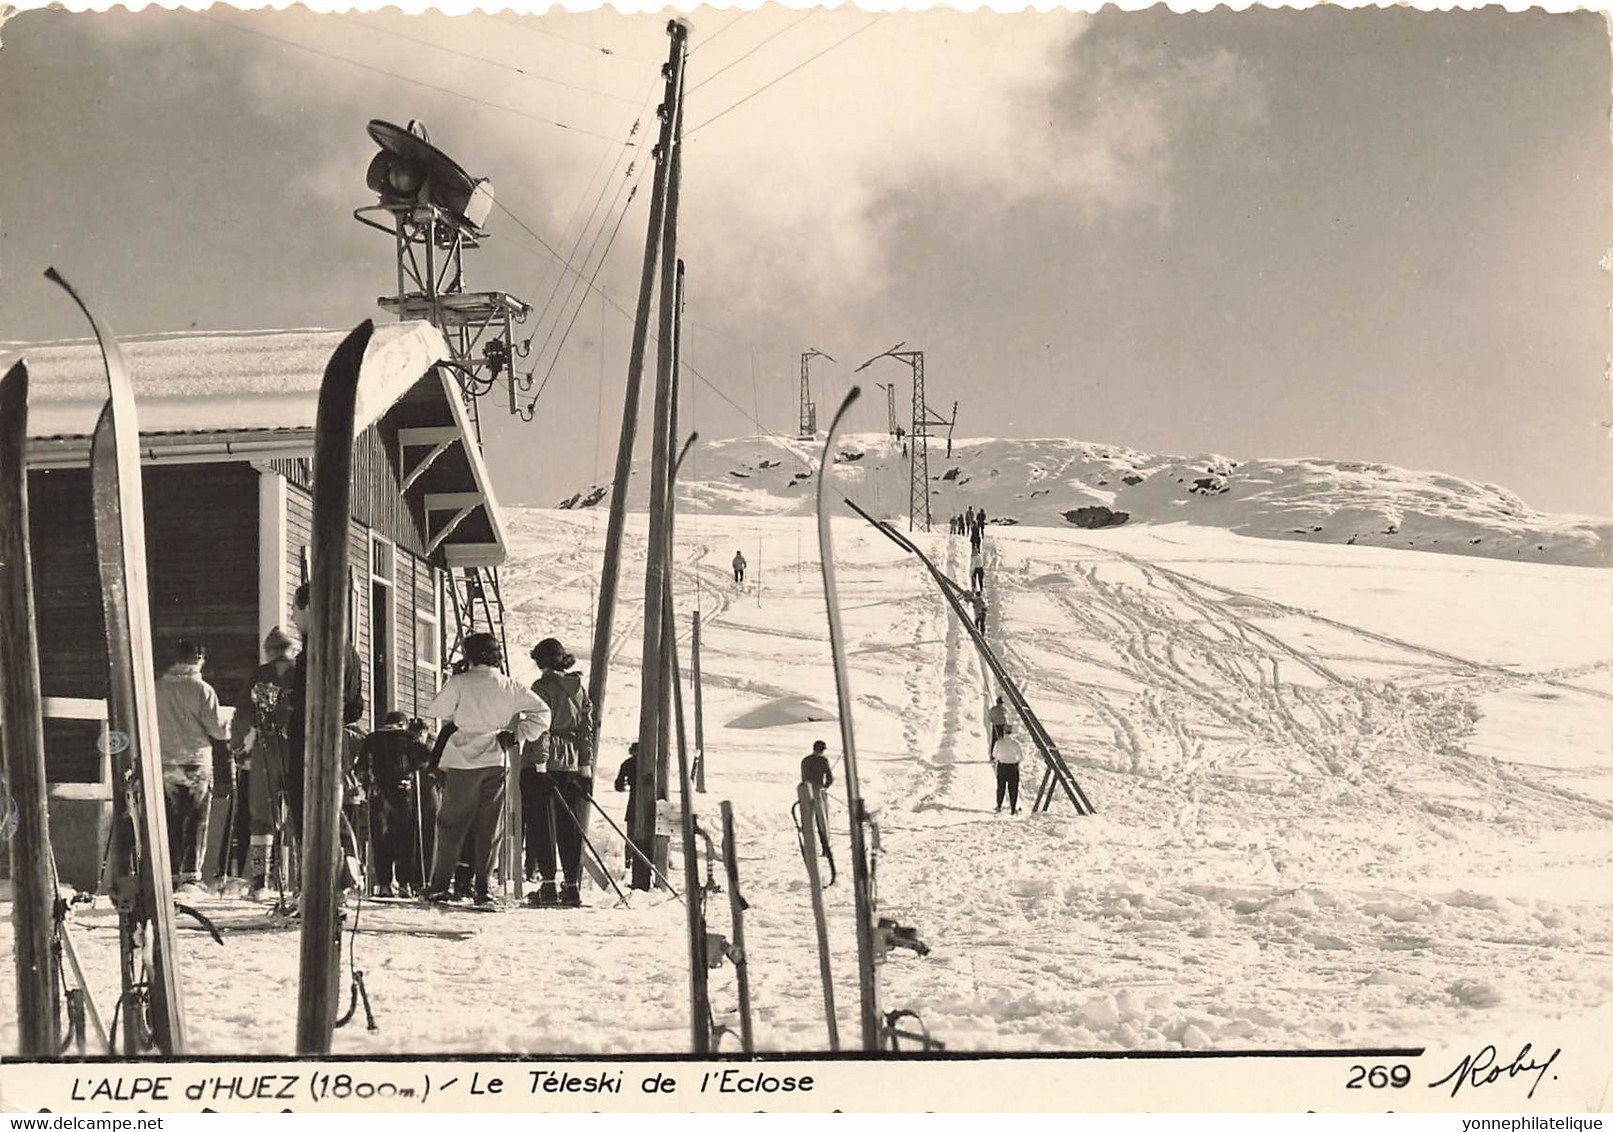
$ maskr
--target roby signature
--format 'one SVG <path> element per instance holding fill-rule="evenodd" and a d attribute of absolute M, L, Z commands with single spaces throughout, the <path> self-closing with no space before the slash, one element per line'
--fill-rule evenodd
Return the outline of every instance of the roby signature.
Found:
<path fill-rule="evenodd" d="M 1503 1078 L 1510 1080 L 1531 1073 L 1535 1075 L 1525 1099 L 1531 1099 L 1549 1069 L 1561 1053 L 1561 1048 L 1555 1049 L 1542 1062 L 1531 1059 L 1532 1044 L 1526 1042 L 1510 1063 L 1498 1064 L 1498 1053 L 1495 1045 L 1487 1045 L 1476 1053 L 1464 1056 L 1455 1068 L 1443 1078 L 1429 1083 L 1430 1089 L 1451 1083 L 1451 1096 L 1455 1097 L 1464 1086 L 1476 1088 L 1493 1083 Z"/>

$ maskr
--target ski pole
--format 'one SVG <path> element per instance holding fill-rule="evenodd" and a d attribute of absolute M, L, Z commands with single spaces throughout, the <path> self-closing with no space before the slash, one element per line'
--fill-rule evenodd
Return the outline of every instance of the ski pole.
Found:
<path fill-rule="evenodd" d="M 653 864 L 621 829 L 592 796 L 588 795 L 587 800 L 611 827 L 616 834 L 623 839 L 626 846 L 633 855 L 648 866 L 659 882 L 681 902 L 682 896 L 669 882 L 664 873 Z"/>
<path fill-rule="evenodd" d="M 554 801 L 558 804 L 577 830 L 582 842 L 616 893 L 622 904 L 626 906 L 629 902 L 584 831 L 580 822 L 557 789 L 552 796 Z"/>

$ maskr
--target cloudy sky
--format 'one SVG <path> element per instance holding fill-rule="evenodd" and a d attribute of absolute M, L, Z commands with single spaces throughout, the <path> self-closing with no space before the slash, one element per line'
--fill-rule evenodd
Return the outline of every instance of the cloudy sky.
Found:
<path fill-rule="evenodd" d="M 925 351 L 930 404 L 960 403 L 958 435 L 1069 436 L 1182 455 L 1315 456 L 1381 461 L 1501 483 L 1541 509 L 1607 513 L 1610 494 L 1607 388 L 1610 216 L 1609 53 L 1604 16 L 1342 10 L 1021 15 L 768 10 L 693 15 L 680 251 L 688 266 L 687 358 L 701 377 L 686 383 L 681 420 L 711 436 L 794 430 L 799 352 L 816 345 L 845 364 L 814 363 L 821 407 L 836 401 L 856 363 L 901 340 Z M 609 471 L 646 227 L 648 141 L 667 41 L 661 17 L 320 15 L 212 9 L 206 12 L 20 13 L 0 32 L 0 341 L 81 335 L 75 312 L 38 274 L 53 263 L 82 286 L 121 333 L 354 324 L 393 283 L 390 244 L 350 216 L 366 203 L 367 119 L 425 120 L 435 141 L 498 191 L 490 241 L 469 260 L 470 285 L 524 295 L 537 309 L 520 331 L 545 389 L 531 424 L 486 410 L 490 458 L 506 501 L 548 502 Z M 591 273 L 608 245 L 594 296 L 543 245 Z M 875 389 L 857 425 L 883 427 L 883 394 Z M 906 370 L 886 361 L 863 377 L 903 383 Z"/>

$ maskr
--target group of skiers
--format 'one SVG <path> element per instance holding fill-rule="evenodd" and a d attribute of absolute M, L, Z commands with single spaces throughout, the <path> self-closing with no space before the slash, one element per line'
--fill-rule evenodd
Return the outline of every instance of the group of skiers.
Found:
<path fill-rule="evenodd" d="M 949 520 L 950 533 L 954 535 L 968 535 L 974 546 L 978 548 L 982 541 L 987 520 L 984 508 L 977 510 L 971 506 L 963 513 L 955 515 Z"/>
<path fill-rule="evenodd" d="M 248 828 L 247 872 L 253 890 L 261 893 L 268 881 L 271 845 L 277 832 L 300 837 L 305 736 L 303 711 L 307 674 L 307 652 L 299 652 L 296 641 L 278 628 L 269 633 L 264 643 L 267 660 L 252 673 L 247 701 L 230 714 L 201 674 L 207 658 L 203 642 L 179 640 L 156 686 L 157 716 L 172 874 L 176 890 L 192 895 L 201 884 L 210 844 L 217 846 L 221 858 L 232 856 L 234 835 L 244 817 Z M 356 723 L 364 709 L 357 655 L 349 646 L 345 670 L 343 701 L 345 722 Z M 306 639 L 310 620 L 308 587 L 304 584 L 294 595 L 293 622 Z M 231 800 L 229 828 L 209 831 L 214 793 Z M 244 777 L 238 772 L 237 758 L 247 767 Z"/>
<path fill-rule="evenodd" d="M 341 831 L 348 888 L 364 883 L 362 860 L 368 855 L 368 885 L 376 897 L 419 895 L 434 903 L 461 897 L 490 905 L 489 882 L 503 837 L 507 760 L 519 760 L 524 875 L 539 885 L 529 898 L 535 906 L 579 906 L 583 810 L 590 802 L 596 720 L 573 657 L 555 637 L 540 641 L 531 654 L 541 673 L 529 688 L 504 673 L 501 646 L 491 633 L 466 636 L 463 660 L 422 714 L 443 724 L 435 737 L 425 721 L 391 711 L 368 736 L 356 726 L 365 709 L 357 653 L 349 646 L 344 666 Z M 243 873 L 251 897 L 261 899 L 272 885 L 294 888 L 302 821 L 307 661 L 297 639 L 276 627 L 264 640 L 265 662 L 253 671 L 246 699 L 232 717 L 202 674 L 207 650 L 195 640 L 179 641 L 156 687 L 172 875 L 177 892 L 194 896 L 203 886 L 209 842 L 208 823 L 214 792 L 231 799 L 229 831 L 214 830 L 218 872 L 229 872 L 238 826 L 248 823 Z M 307 586 L 295 593 L 292 619 L 304 641 L 310 633 Z"/>
<path fill-rule="evenodd" d="M 348 646 L 343 671 L 343 793 L 340 818 L 348 888 L 365 882 L 376 897 L 419 895 L 432 903 L 464 898 L 490 906 L 490 883 L 503 839 L 508 760 L 518 760 L 521 795 L 521 868 L 537 888 L 528 899 L 535 906 L 579 907 L 585 811 L 590 806 L 597 728 L 594 710 L 570 652 L 555 637 L 542 640 L 530 652 L 541 673 L 529 688 L 505 673 L 500 641 L 487 632 L 463 640 L 463 660 L 422 713 L 442 724 L 435 736 L 425 720 L 390 711 L 367 736 L 357 726 L 365 711 L 357 652 Z M 276 627 L 263 640 L 265 659 L 253 672 L 245 702 L 231 716 L 203 675 L 207 649 L 193 639 L 178 642 L 156 687 L 172 875 L 177 892 L 194 895 L 203 883 L 214 792 L 230 798 L 228 831 L 213 830 L 220 872 L 227 871 L 240 823 L 248 823 L 243 876 L 253 899 L 295 886 L 303 811 L 308 654 L 294 637 Z M 991 711 L 991 760 L 996 770 L 998 811 L 1005 798 L 1017 814 L 1019 749 L 999 699 Z M 825 797 L 834 777 L 820 740 L 801 764 L 801 777 Z M 637 743 L 617 773 L 615 789 L 629 793 L 624 828 L 631 829 L 634 814 Z M 971 583 L 978 627 L 984 631 L 983 571 L 978 543 L 972 556 Z M 307 585 L 293 597 L 293 623 L 305 641 L 311 627 Z M 827 846 L 826 815 L 820 808 L 815 817 L 821 842 Z M 744 556 L 735 553 L 735 581 L 743 580 Z"/>

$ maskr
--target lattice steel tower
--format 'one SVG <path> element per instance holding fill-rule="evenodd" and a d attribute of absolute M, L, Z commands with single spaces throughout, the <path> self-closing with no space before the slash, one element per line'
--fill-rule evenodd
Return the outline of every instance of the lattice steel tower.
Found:
<path fill-rule="evenodd" d="M 811 398 L 809 380 L 809 362 L 812 357 L 823 357 L 834 363 L 835 359 L 826 353 L 814 347 L 800 355 L 800 395 L 798 439 L 813 439 L 816 434 L 816 407 Z"/>
<path fill-rule="evenodd" d="M 453 373 L 480 445 L 481 440 L 480 401 L 498 388 L 507 391 L 510 413 L 532 420 L 532 407 L 519 405 L 520 395 L 532 388 L 532 375 L 516 373 L 515 361 L 527 353 L 514 339 L 514 327 L 530 314 L 530 305 L 502 291 L 470 291 L 465 287 L 464 254 L 478 246 L 487 233 L 481 227 L 492 205 L 492 187 L 485 179 L 472 179 L 458 164 L 431 144 L 423 125 L 412 121 L 406 129 L 377 119 L 369 124 L 368 133 L 380 147 L 366 176 L 380 203 L 355 209 L 354 219 L 393 238 L 397 286 L 395 294 L 378 298 L 378 305 L 402 320 L 427 320 L 442 333 L 451 355 L 443 364 Z M 497 569 L 488 567 L 448 569 L 448 592 L 453 617 L 452 636 L 444 624 L 447 662 L 459 658 L 465 637 L 477 631 L 491 632 L 505 645 L 504 611 Z M 427 533 L 432 549 L 485 500 L 425 495 Z M 405 451 L 405 487 L 416 481 L 453 441 L 440 430 L 405 430 L 399 444 L 417 450 L 413 458 Z"/>
<path fill-rule="evenodd" d="M 929 409 L 925 401 L 924 354 L 919 350 L 904 350 L 905 342 L 901 342 L 858 366 L 857 373 L 881 358 L 888 357 L 908 364 L 912 372 L 913 391 L 909 465 L 910 497 L 910 530 L 930 531 L 931 517 L 928 460 L 929 427 L 947 426 L 949 452 L 952 429 L 955 425 L 957 406 L 955 401 L 951 419 L 942 418 Z M 893 402 L 894 392 L 888 395 Z"/>

